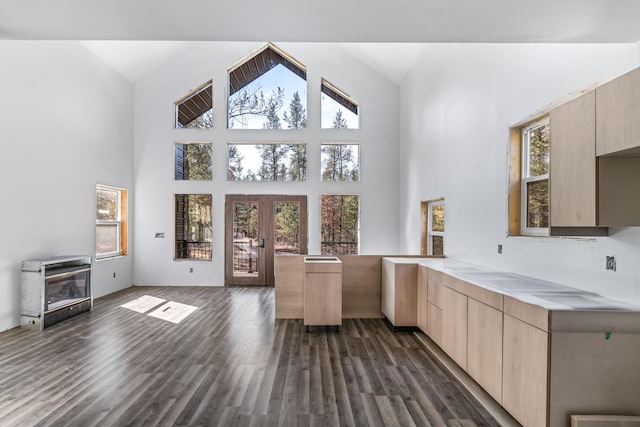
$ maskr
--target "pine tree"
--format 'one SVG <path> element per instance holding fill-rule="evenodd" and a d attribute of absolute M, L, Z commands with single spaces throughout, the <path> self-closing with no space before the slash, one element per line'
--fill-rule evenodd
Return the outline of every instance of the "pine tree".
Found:
<path fill-rule="evenodd" d="M 257 146 L 259 150 L 262 162 L 258 175 L 262 181 L 273 181 L 284 180 L 287 172 L 283 162 L 287 155 L 289 150 L 289 146 L 284 144 L 263 144 Z"/>
<path fill-rule="evenodd" d="M 357 171 L 354 164 L 352 146 L 343 144 L 328 144 L 322 146 L 322 153 L 323 157 L 322 162 L 322 170 L 323 180 L 328 181 L 346 181 L 353 180 L 353 172 L 356 171 L 356 179 L 357 177 Z"/>
<path fill-rule="evenodd" d="M 188 180 L 212 180 L 212 172 L 211 168 L 212 162 L 212 144 L 184 144 L 184 153 L 185 173 Z"/>
<path fill-rule="evenodd" d="M 280 107 L 276 104 L 273 104 L 268 107 L 267 117 L 266 115 L 267 121 L 263 125 L 263 129 L 281 129 L 280 119 L 278 116 L 278 111 Z"/>
<path fill-rule="evenodd" d="M 342 110 L 340 109 L 336 112 L 336 116 L 334 117 L 333 124 L 333 128 L 338 129 L 346 129 L 348 128 L 347 121 L 342 116 Z"/>
<path fill-rule="evenodd" d="M 306 144 L 292 144 L 288 146 L 291 152 L 290 159 L 291 168 L 289 172 L 290 174 L 290 180 L 295 181 L 302 181 L 306 180 L 306 167 L 307 159 Z"/>
<path fill-rule="evenodd" d="M 239 151 L 237 145 L 228 145 L 228 175 L 227 180 L 231 181 L 243 180 L 242 172 L 243 170 L 242 161 L 244 158 Z"/>
<path fill-rule="evenodd" d="M 290 115 L 288 115 L 286 111 L 284 112 L 283 119 L 288 125 L 288 129 L 299 129 L 306 128 L 306 121 L 307 121 L 305 108 L 302 105 L 300 97 L 297 90 L 293 95 L 292 100 L 289 107 Z"/>

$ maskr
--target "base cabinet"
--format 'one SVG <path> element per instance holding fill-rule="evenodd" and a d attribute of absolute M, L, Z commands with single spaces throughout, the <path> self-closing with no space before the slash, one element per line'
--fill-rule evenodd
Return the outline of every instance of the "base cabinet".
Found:
<path fill-rule="evenodd" d="M 342 324 L 342 262 L 336 257 L 306 257 L 304 263 L 305 270 L 304 275 L 304 313 L 303 322 L 305 326 L 320 325 L 325 325 L 338 326 Z"/>
<path fill-rule="evenodd" d="M 442 348 L 459 366 L 466 370 L 467 366 L 467 296 L 451 289 L 447 287 L 443 287 L 442 292 L 443 301 L 442 334 Z"/>
<path fill-rule="evenodd" d="M 468 297 L 468 316 L 467 371 L 498 403 L 502 403 L 503 342 L 503 312 Z"/>
<path fill-rule="evenodd" d="M 502 383 L 503 393 L 502 406 L 524 426 L 537 427 L 547 427 L 548 412 L 547 399 L 549 333 L 539 329 L 522 321 L 505 314 L 504 318 L 503 379 Z"/>
<path fill-rule="evenodd" d="M 381 301 L 383 313 L 394 326 L 407 327 L 413 327 L 417 326 L 417 293 L 418 271 L 417 261 L 404 261 L 404 259 L 383 258 L 382 263 L 382 297 Z"/>

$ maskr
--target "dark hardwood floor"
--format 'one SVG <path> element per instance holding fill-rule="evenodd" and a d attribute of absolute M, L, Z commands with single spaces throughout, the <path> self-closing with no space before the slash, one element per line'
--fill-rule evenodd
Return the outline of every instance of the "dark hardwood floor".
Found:
<path fill-rule="evenodd" d="M 39 332 L 18 328 L 0 334 L 0 426 L 369 426 L 494 426 L 498 424 L 454 378 L 426 353 L 412 332 L 392 332 L 382 319 L 346 319 L 339 333 L 332 328 L 315 327 L 308 334 L 301 320 L 274 320 L 274 288 L 146 287 L 134 287 L 96 300 L 93 310 Z M 144 294 L 199 307 L 178 325 L 119 307 Z"/>

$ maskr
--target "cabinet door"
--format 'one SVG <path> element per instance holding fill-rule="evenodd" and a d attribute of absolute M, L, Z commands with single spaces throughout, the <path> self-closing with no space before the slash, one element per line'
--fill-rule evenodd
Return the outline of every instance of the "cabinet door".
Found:
<path fill-rule="evenodd" d="M 433 341 L 441 347 L 443 346 L 442 341 L 442 309 L 434 305 L 429 302 L 428 307 L 427 313 L 428 319 L 427 329 L 426 333 Z"/>
<path fill-rule="evenodd" d="M 428 269 L 428 293 L 427 297 L 428 301 L 437 306 L 442 308 L 442 290 L 444 277 L 443 273 L 436 271 L 437 270 Z"/>
<path fill-rule="evenodd" d="M 526 323 L 505 314 L 504 318 L 503 365 L 503 391 L 502 406 L 520 423 L 525 426 L 536 427 L 543 427 L 547 426 L 548 412 L 547 398 L 548 394 L 548 358 L 549 340 L 548 333 Z"/>
<path fill-rule="evenodd" d="M 467 343 L 468 349 L 467 372 L 500 404 L 502 399 L 503 321 L 503 312 L 468 297 L 468 336 Z"/>
<path fill-rule="evenodd" d="M 597 192 L 596 169 L 595 91 L 592 91 L 556 108 L 550 112 L 550 213 L 551 227 L 597 227 L 597 209 L 596 200 Z"/>
<path fill-rule="evenodd" d="M 442 309 L 442 345 L 443 349 L 462 369 L 466 370 L 467 366 L 467 296 L 453 290 L 447 287 L 442 287 L 443 308 Z"/>
<path fill-rule="evenodd" d="M 428 314 L 427 316 L 428 308 L 427 291 L 428 283 L 428 272 L 426 267 L 420 266 L 418 268 L 418 278 L 417 301 L 417 325 L 424 333 L 428 333 Z"/>
<path fill-rule="evenodd" d="M 636 69 L 601 86 L 596 89 L 596 155 L 600 156 L 640 146 L 640 104 L 640 69 Z"/>

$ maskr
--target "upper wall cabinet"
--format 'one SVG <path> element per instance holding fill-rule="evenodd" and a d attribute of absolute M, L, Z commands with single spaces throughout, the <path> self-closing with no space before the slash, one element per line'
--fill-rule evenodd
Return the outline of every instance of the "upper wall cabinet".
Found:
<path fill-rule="evenodd" d="M 596 149 L 596 126 L 595 122 L 596 108 L 595 92 L 591 91 L 554 109 L 549 113 L 550 123 L 550 211 L 551 233 L 554 234 L 554 227 L 597 227 L 597 182 L 595 153 Z"/>
<path fill-rule="evenodd" d="M 596 89 L 596 155 L 601 156 L 640 147 L 640 67 L 601 86 Z"/>

